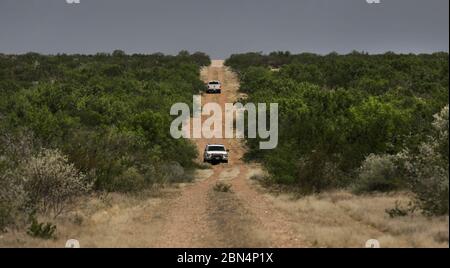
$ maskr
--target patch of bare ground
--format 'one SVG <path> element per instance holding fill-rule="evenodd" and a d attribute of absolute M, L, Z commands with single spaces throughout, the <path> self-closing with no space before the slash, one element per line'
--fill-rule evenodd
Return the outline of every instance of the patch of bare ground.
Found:
<path fill-rule="evenodd" d="M 241 202 L 232 191 L 228 192 L 222 192 L 211 190 L 209 193 L 210 204 L 209 208 L 209 217 L 214 223 L 214 230 L 216 234 L 216 238 L 223 247 L 237 248 L 254 247 L 264 247 L 264 241 L 258 239 L 258 238 L 253 232 L 252 227 L 256 224 L 252 216 L 248 210 L 247 211 Z"/>

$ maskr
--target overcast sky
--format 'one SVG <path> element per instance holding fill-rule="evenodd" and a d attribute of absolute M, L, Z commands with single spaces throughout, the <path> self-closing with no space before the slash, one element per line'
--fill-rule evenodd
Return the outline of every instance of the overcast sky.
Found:
<path fill-rule="evenodd" d="M 129 53 L 149 53 L 160 52 L 172 54 L 184 49 L 191 51 L 203 51 L 215 58 L 224 58 L 233 53 L 252 51 L 268 52 L 277 50 L 288 50 L 294 53 L 303 52 L 312 52 L 324 54 L 334 51 L 341 53 L 345 53 L 355 50 L 377 53 L 389 51 L 408 53 L 448 51 L 449 43 L 449 0 L 381 0 L 381 4 L 367 4 L 366 0 L 80 0 L 80 4 L 67 4 L 65 0 L 0 0 L 0 53 L 23 53 L 31 51 L 49 54 L 62 53 L 85 53 L 110 52 L 115 49 L 121 49 Z"/>

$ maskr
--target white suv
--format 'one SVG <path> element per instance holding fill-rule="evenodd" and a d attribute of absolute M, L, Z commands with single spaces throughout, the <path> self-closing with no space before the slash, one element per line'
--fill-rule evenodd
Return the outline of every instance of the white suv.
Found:
<path fill-rule="evenodd" d="M 229 150 L 226 149 L 224 145 L 214 144 L 211 145 L 209 144 L 205 146 L 204 155 L 204 162 L 213 163 L 220 163 L 220 162 L 224 163 L 228 163 L 228 154 Z"/>

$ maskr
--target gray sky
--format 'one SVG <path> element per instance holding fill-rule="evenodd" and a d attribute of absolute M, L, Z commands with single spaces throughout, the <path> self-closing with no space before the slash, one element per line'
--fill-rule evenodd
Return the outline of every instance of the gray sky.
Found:
<path fill-rule="evenodd" d="M 110 52 L 115 49 L 121 49 L 129 53 L 149 53 L 160 52 L 172 54 L 184 49 L 191 51 L 203 51 L 215 58 L 224 58 L 236 52 L 288 50 L 294 53 L 303 52 L 328 53 L 334 51 L 345 53 L 355 50 L 362 50 L 374 53 L 389 51 L 418 53 L 425 52 L 448 51 L 449 43 L 449 0 L 380 0 L 381 4 L 367 4 L 366 0 L 80 0 L 81 4 L 67 4 L 65 0 L 0 0 L 0 53 L 22 53 L 32 51 L 51 54 L 60 53 L 85 53 Z"/>

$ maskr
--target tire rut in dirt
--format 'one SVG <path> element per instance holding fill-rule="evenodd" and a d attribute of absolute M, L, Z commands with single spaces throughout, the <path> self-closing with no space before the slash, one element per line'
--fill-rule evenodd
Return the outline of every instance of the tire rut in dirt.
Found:
<path fill-rule="evenodd" d="M 217 242 L 224 247 L 242 248 L 243 247 L 263 247 L 265 246 L 263 241 L 259 240 L 250 227 L 255 225 L 254 218 L 249 211 L 245 209 L 243 205 L 233 192 L 219 192 L 211 189 L 208 194 L 209 203 L 208 212 L 211 222 L 215 225 L 213 229 L 217 237 L 216 238 Z"/>

